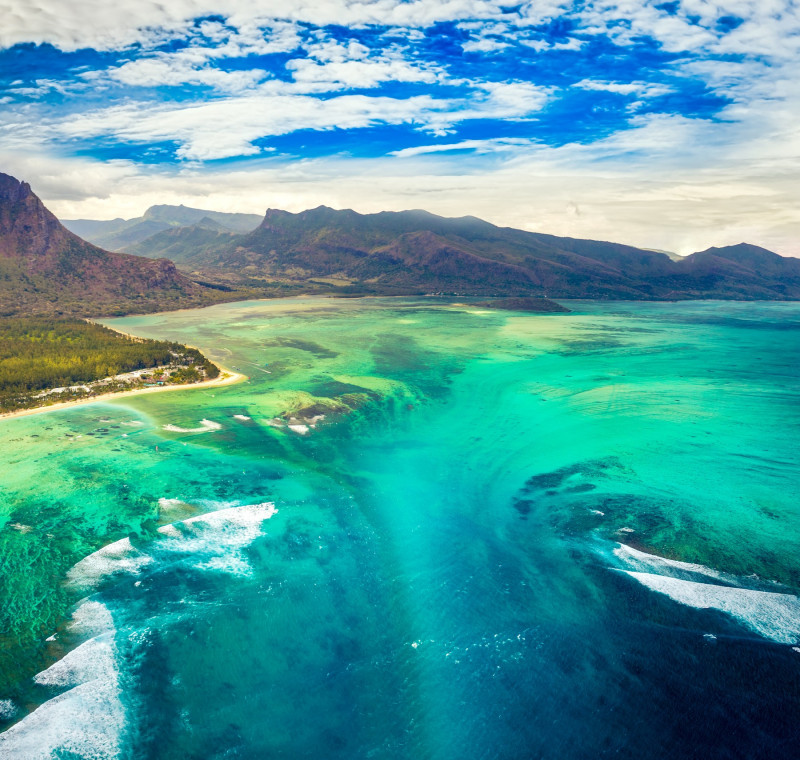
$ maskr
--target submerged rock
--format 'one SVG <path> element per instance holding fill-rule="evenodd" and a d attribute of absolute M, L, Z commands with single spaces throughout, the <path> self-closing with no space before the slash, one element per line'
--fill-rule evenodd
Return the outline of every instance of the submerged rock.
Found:
<path fill-rule="evenodd" d="M 478 306 L 511 311 L 523 311 L 533 313 L 570 313 L 571 310 L 556 302 L 550 299 L 542 297 L 511 297 L 490 300 L 474 304 Z"/>

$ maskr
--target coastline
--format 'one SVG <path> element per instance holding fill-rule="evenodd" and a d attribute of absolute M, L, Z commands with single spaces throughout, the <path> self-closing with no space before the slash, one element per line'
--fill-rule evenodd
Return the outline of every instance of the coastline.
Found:
<path fill-rule="evenodd" d="M 109 401 L 127 396 L 168 391 L 215 387 L 234 384 L 246 380 L 248 376 L 228 369 L 214 362 L 221 372 L 219 377 L 195 383 L 142 388 L 106 393 L 94 396 L 62 402 L 58 402 L 48 405 L 0 413 L 0 421 L 7 419 L 43 413 L 91 403 Z"/>

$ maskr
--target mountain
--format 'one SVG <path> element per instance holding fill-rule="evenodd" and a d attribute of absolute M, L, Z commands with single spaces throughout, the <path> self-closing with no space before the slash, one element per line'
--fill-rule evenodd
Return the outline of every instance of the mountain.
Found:
<path fill-rule="evenodd" d="M 81 219 L 75 220 L 61 220 L 65 227 L 76 234 L 94 244 L 113 251 L 131 252 L 130 248 L 141 243 L 152 236 L 165 230 L 186 227 L 210 222 L 219 225 L 221 230 L 236 233 L 244 233 L 253 230 L 261 221 L 262 217 L 254 214 L 229 213 L 197 209 L 184 206 L 157 205 L 149 208 L 143 216 L 127 220 L 119 218 L 113 220 L 103 221 Z M 140 255 L 154 255 L 151 253 L 144 253 Z"/>
<path fill-rule="evenodd" d="M 643 250 L 647 250 L 665 254 L 673 261 L 678 261 L 683 260 L 684 256 L 673 252 L 662 249 L 652 248 L 646 248 Z"/>
<path fill-rule="evenodd" d="M 171 227 L 160 231 L 135 244 L 128 246 L 125 252 L 150 258 L 167 258 L 178 264 L 187 264 L 199 256 L 204 256 L 218 249 L 223 250 L 229 246 L 236 235 L 209 217 L 205 217 L 198 222 L 190 226 Z"/>
<path fill-rule="evenodd" d="M 791 300 L 800 299 L 800 259 L 782 256 L 763 248 L 750 244 L 743 243 L 719 248 L 713 247 L 686 257 L 676 264 L 678 274 L 673 280 L 674 287 L 682 292 L 689 292 L 694 297 L 703 297 L 712 292 L 713 297 L 734 299 Z"/>
<path fill-rule="evenodd" d="M 542 294 L 567 282 L 569 294 L 591 297 L 638 297 L 632 279 L 611 268 L 607 262 L 614 260 L 627 269 L 655 268 L 668 257 L 616 244 L 570 240 L 497 227 L 474 217 L 447 219 L 422 211 L 392 212 L 364 215 L 349 210 L 337 211 L 324 206 L 297 214 L 269 209 L 261 225 L 251 233 L 226 240 L 205 235 L 195 248 L 185 246 L 174 260 L 191 269 L 236 271 L 248 275 L 283 280 L 320 281 L 370 292 L 397 293 L 442 292 L 481 295 L 515 295 Z M 160 236 L 178 238 L 177 231 L 168 231 Z M 158 249 L 170 256 L 166 246 Z"/>
<path fill-rule="evenodd" d="M 0 315 L 73 314 L 88 316 L 151 311 L 203 304 L 215 300 L 213 292 L 182 275 L 171 261 L 164 260 L 147 260 L 136 256 L 107 252 L 83 240 L 65 228 L 31 190 L 30 186 L 6 174 L 0 174 Z"/>
<path fill-rule="evenodd" d="M 346 294 L 405 294 L 440 293 L 481 296 L 631 299 L 800 299 L 800 262 L 748 244 L 709 249 L 686 257 L 609 242 L 562 237 L 496 226 L 474 217 L 444 218 L 421 210 L 364 214 L 322 206 L 296 214 L 270 208 L 257 228 L 240 235 L 231 230 L 229 216 L 176 206 L 154 206 L 133 225 L 114 233 L 118 240 L 151 232 L 157 225 L 170 225 L 127 247 L 129 252 L 148 257 L 166 257 L 187 270 L 200 274 L 203 280 L 227 287 L 276 288 L 279 293 L 326 290 Z"/>
<path fill-rule="evenodd" d="M 325 283 L 346 292 L 397 293 L 410 294 L 432 292 L 466 295 L 543 296 L 567 298 L 671 299 L 699 298 L 766 299 L 800 299 L 800 262 L 748 244 L 708 250 L 677 259 L 661 252 L 614 243 L 561 237 L 496 226 L 474 217 L 444 218 L 422 211 L 386 212 L 363 215 L 351 210 L 335 210 L 323 206 L 296 214 L 270 208 L 258 228 L 245 235 L 227 236 L 218 230 L 194 228 L 166 230 L 150 238 L 144 246 L 193 270 L 235 272 L 242 276 L 289 282 Z"/>

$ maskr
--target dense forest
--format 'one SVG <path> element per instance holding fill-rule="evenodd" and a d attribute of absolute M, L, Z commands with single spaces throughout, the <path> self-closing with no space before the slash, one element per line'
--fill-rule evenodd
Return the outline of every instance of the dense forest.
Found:
<path fill-rule="evenodd" d="M 9 318 L 0 321 L 0 412 L 90 395 L 101 388 L 107 392 L 152 382 L 186 383 L 216 377 L 220 370 L 196 349 L 171 342 L 141 339 L 120 334 L 101 325 L 76 319 Z M 128 381 L 111 381 L 98 387 L 74 388 L 59 394 L 41 395 L 48 389 L 82 386 L 120 374 L 154 367 L 153 375 Z"/>

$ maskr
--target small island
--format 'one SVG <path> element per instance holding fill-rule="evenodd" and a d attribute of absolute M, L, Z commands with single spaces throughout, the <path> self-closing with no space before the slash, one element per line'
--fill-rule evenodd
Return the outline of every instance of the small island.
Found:
<path fill-rule="evenodd" d="M 556 302 L 546 297 L 510 297 L 506 298 L 500 298 L 489 301 L 483 301 L 473 305 L 496 309 L 512 311 L 521 311 L 531 313 L 570 313 L 571 310 Z"/>
<path fill-rule="evenodd" d="M 197 349 L 173 342 L 143 339 L 123 334 L 98 324 L 80 319 L 53 319 L 33 317 L 5 319 L 0 337 L 0 416 L 70 402 L 84 401 L 113 394 L 187 385 L 219 379 L 221 370 Z"/>

